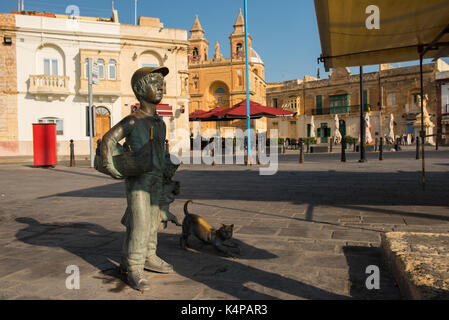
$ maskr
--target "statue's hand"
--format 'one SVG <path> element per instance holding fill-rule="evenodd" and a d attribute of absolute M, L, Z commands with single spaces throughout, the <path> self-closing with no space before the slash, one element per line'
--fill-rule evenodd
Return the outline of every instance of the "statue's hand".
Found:
<path fill-rule="evenodd" d="M 106 170 L 107 170 L 110 176 L 116 179 L 122 179 L 125 177 L 111 164 L 110 164 L 106 166 Z"/>

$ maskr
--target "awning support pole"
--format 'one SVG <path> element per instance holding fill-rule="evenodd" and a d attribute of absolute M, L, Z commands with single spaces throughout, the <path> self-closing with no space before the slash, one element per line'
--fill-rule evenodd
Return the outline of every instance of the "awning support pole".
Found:
<path fill-rule="evenodd" d="M 246 91 L 247 113 L 247 155 L 248 159 L 247 160 L 247 164 L 250 165 L 251 153 L 251 136 L 250 129 L 251 131 L 250 124 L 250 108 L 249 85 L 249 75 L 248 52 L 248 41 L 247 8 L 247 0 L 244 0 L 244 4 L 245 38 L 245 49 L 246 71 Z"/>
<path fill-rule="evenodd" d="M 449 25 L 447 25 L 437 36 L 429 45 L 423 46 L 419 46 L 418 50 L 420 57 L 420 85 L 421 107 L 421 128 L 420 135 L 421 139 L 422 161 L 422 183 L 423 191 L 425 191 L 425 183 L 426 185 L 425 176 L 425 144 L 426 134 L 424 128 L 424 98 L 423 75 L 423 59 L 425 54 L 436 47 L 443 46 L 448 46 L 448 42 L 441 43 L 437 43 L 444 35 L 449 33 Z"/>
<path fill-rule="evenodd" d="M 363 66 L 360 66 L 360 158 L 359 162 L 366 162 L 365 151 L 365 123 L 363 113 Z"/>

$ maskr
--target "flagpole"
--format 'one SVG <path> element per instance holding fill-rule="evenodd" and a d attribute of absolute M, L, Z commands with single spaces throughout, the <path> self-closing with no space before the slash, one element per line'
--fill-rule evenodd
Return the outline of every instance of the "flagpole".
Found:
<path fill-rule="evenodd" d="M 135 0 L 135 25 L 137 25 L 137 0 Z"/>
<path fill-rule="evenodd" d="M 248 140 L 247 146 L 248 164 L 250 164 L 251 150 L 251 136 L 250 129 L 251 131 L 250 124 L 250 108 L 249 85 L 249 75 L 248 52 L 248 40 L 247 7 L 247 0 L 244 0 L 244 13 L 245 35 L 245 49 L 246 71 L 246 91 L 247 113 L 247 142 Z"/>

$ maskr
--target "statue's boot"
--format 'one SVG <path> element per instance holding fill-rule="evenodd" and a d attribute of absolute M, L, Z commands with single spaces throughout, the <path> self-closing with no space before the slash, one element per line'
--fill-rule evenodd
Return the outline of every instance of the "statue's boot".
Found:
<path fill-rule="evenodd" d="M 157 233 L 155 232 L 149 236 L 147 250 L 147 255 L 146 260 L 144 265 L 144 269 L 151 271 L 162 273 L 171 273 L 173 270 L 173 266 L 160 258 L 156 255 L 157 237 Z"/>
<path fill-rule="evenodd" d="M 173 272 L 173 266 L 160 258 L 155 254 L 148 257 L 147 258 L 145 262 L 144 268 L 147 270 L 161 273 L 165 273 L 167 274 Z"/>
<path fill-rule="evenodd" d="M 142 291 L 149 288 L 150 287 L 149 282 L 144 276 L 143 274 L 143 270 L 139 269 L 133 269 L 135 270 L 130 270 L 127 274 L 127 281 L 130 286 L 134 289 L 137 290 Z"/>

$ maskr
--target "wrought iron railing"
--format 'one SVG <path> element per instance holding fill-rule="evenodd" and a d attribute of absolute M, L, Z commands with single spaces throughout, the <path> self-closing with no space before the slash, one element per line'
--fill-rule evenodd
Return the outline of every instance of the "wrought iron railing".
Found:
<path fill-rule="evenodd" d="M 360 111 L 360 105 L 354 105 L 350 106 L 342 106 L 328 107 L 312 109 L 312 115 L 321 115 L 340 114 L 359 113 Z M 363 109 L 364 112 L 371 111 L 377 111 L 380 109 L 379 108 L 369 104 L 366 104 Z"/>

